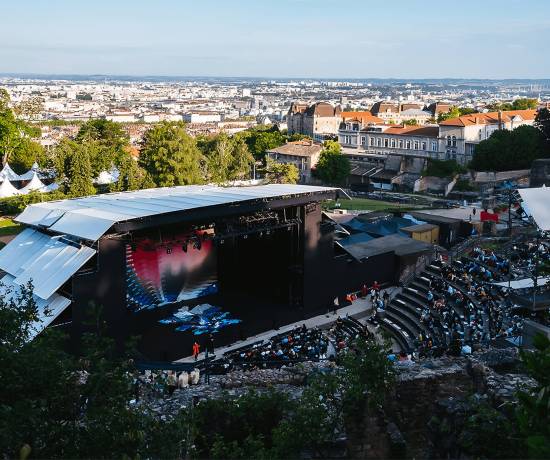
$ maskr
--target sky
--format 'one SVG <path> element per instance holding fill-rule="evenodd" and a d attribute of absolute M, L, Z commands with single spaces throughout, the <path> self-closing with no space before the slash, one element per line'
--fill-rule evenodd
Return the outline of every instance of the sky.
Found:
<path fill-rule="evenodd" d="M 0 0 L 2 15 L 0 30 L 0 73 L 78 74 L 308 78 L 550 78 L 550 0 L 544 0 L 236 0 L 49 0 Z"/>

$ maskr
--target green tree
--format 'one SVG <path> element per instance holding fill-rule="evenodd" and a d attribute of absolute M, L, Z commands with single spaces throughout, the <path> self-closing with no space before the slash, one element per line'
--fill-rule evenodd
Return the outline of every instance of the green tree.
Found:
<path fill-rule="evenodd" d="M 538 105 L 538 101 L 537 99 L 527 98 L 517 98 L 519 99 L 514 100 L 512 104 L 512 109 L 515 110 L 521 110 L 536 109 Z"/>
<path fill-rule="evenodd" d="M 149 175 L 144 169 L 140 167 L 137 161 L 129 155 L 127 155 L 120 158 L 117 166 L 119 174 L 118 181 L 110 185 L 110 191 L 116 192 L 119 191 L 125 191 L 138 190 L 148 188 L 154 188 L 155 184 Z"/>
<path fill-rule="evenodd" d="M 474 153 L 470 168 L 479 171 L 501 171 L 521 169 L 529 169 L 533 160 L 539 158 L 543 158 L 548 154 L 544 152 L 543 138 L 541 132 L 536 128 L 531 126 L 523 125 L 511 131 L 507 130 L 498 130 L 493 133 L 490 138 L 479 143 Z"/>
<path fill-rule="evenodd" d="M 150 176 L 157 186 L 167 186 L 197 184 L 204 182 L 203 166 L 204 158 L 195 141 L 185 130 L 185 126 L 182 122 L 175 123 L 163 122 L 154 126 L 145 133 L 139 159 L 139 163 Z"/>
<path fill-rule="evenodd" d="M 300 175 L 298 168 L 294 164 L 286 163 L 279 163 L 268 158 L 266 160 L 265 177 L 268 183 L 280 183 L 295 184 L 299 181 Z"/>
<path fill-rule="evenodd" d="M 93 119 L 83 124 L 80 128 L 75 140 L 81 144 L 93 145 L 94 149 L 90 149 L 90 159 L 92 167 L 93 175 L 95 178 L 103 171 L 110 171 L 114 166 L 118 167 L 129 158 L 129 136 L 118 123 L 104 119 Z"/>
<path fill-rule="evenodd" d="M 519 391 L 519 405 L 517 409 L 517 420 L 520 432 L 523 438 L 530 458 L 550 458 L 550 340 L 541 334 L 534 338 L 534 351 L 521 351 L 521 357 L 522 361 L 529 375 L 537 382 L 537 386 L 531 391 Z"/>
<path fill-rule="evenodd" d="M 208 180 L 216 183 L 226 182 L 229 178 L 229 172 L 232 161 L 233 153 L 233 148 L 231 140 L 228 135 L 223 132 L 217 135 L 211 144 L 213 148 L 206 154 L 207 162 Z"/>
<path fill-rule="evenodd" d="M 320 155 L 319 160 L 315 169 L 315 175 L 324 182 L 330 184 L 342 184 L 345 182 L 349 175 L 351 168 L 349 160 L 342 154 L 340 146 L 336 141 L 326 141 Z"/>
<path fill-rule="evenodd" d="M 461 115 L 459 108 L 453 105 L 449 111 L 445 113 L 441 113 L 438 115 L 437 122 L 439 123 L 446 120 L 460 117 Z"/>
<path fill-rule="evenodd" d="M 137 411 L 129 402 L 134 398 L 132 361 L 116 350 L 114 341 L 106 337 L 103 324 L 99 317 L 100 309 L 90 308 L 89 312 L 96 326 L 84 335 L 80 357 L 66 354 L 66 338 L 57 328 L 45 330 L 31 341 L 32 328 L 40 320 L 32 292 L 30 283 L 11 296 L 0 296 L 0 431 L 0 457 L 5 458 L 18 458 L 22 448 L 36 458 L 180 458 L 190 420 L 185 413 L 171 421 L 163 422 L 153 415 L 148 406 L 144 405 Z"/>
<path fill-rule="evenodd" d="M 90 152 L 91 146 L 74 143 L 74 149 L 68 160 L 68 168 L 66 172 L 67 178 L 67 191 L 70 195 L 75 197 L 82 196 L 93 195 L 96 191 L 93 185 L 92 180 L 93 176 L 90 158 Z"/>
<path fill-rule="evenodd" d="M 546 155 L 550 155 L 550 109 L 544 108 L 539 110 L 536 116 L 534 126 L 541 132 L 544 143 L 544 147 Z"/>
<path fill-rule="evenodd" d="M 414 119 L 410 119 L 403 121 L 403 125 L 406 126 L 417 126 L 418 124 L 418 120 Z"/>
<path fill-rule="evenodd" d="M 427 167 L 423 174 L 427 176 L 444 177 L 453 177 L 457 174 L 461 174 L 466 172 L 466 169 L 457 163 L 456 160 L 441 160 L 429 159 L 427 163 Z"/>
<path fill-rule="evenodd" d="M 0 96 L 0 149 L 3 165 L 15 158 L 14 168 L 17 172 L 24 173 L 33 162 L 41 159 L 43 155 L 43 148 L 31 139 L 38 136 L 40 131 L 38 128 L 29 125 L 16 117 L 13 111 L 9 107 L 9 95 L 4 89 Z"/>
<path fill-rule="evenodd" d="M 275 125 L 271 127 L 259 127 L 241 132 L 236 134 L 236 138 L 243 138 L 253 156 L 258 160 L 264 160 L 267 151 L 285 144 L 286 140 L 286 136 L 281 133 Z"/>
<path fill-rule="evenodd" d="M 10 101 L 11 99 L 8 91 L 4 88 L 0 88 L 0 111 L 3 111 L 7 109 Z"/>
<path fill-rule="evenodd" d="M 56 147 L 49 160 L 50 165 L 54 168 L 58 182 L 63 185 L 64 192 L 74 197 L 90 195 L 95 193 L 95 189 L 93 186 L 93 173 L 91 165 L 91 159 L 99 148 L 96 141 L 89 141 L 82 143 L 66 138 L 64 138 Z"/>

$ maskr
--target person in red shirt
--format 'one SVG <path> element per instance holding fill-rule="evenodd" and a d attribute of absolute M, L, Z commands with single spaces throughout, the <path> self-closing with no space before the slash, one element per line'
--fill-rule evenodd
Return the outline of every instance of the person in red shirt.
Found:
<path fill-rule="evenodd" d="M 381 286 L 380 285 L 377 281 L 374 281 L 372 288 L 373 289 L 377 291 L 379 291 Z"/>
<path fill-rule="evenodd" d="M 366 298 L 368 294 L 368 288 L 366 284 L 363 284 L 361 290 L 361 297 Z"/>
<path fill-rule="evenodd" d="M 195 341 L 193 345 L 193 352 L 194 360 L 197 361 L 198 356 L 200 352 L 200 345 Z"/>

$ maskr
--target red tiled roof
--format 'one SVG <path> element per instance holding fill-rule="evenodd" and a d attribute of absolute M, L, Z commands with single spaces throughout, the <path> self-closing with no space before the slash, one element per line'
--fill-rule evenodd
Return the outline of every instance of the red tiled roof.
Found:
<path fill-rule="evenodd" d="M 487 113 L 477 113 L 466 115 L 456 118 L 446 120 L 441 122 L 440 125 L 447 126 L 470 126 L 478 124 L 498 124 L 499 120 L 499 112 L 489 112 Z M 512 117 L 519 116 L 524 120 L 534 120 L 537 112 L 536 110 L 513 110 L 511 111 L 505 111 L 501 112 L 502 121 L 503 123 L 511 121 Z"/>
<path fill-rule="evenodd" d="M 341 112 L 342 119 L 345 121 L 349 120 L 352 121 L 358 121 L 364 124 L 370 124 L 372 123 L 377 124 L 381 124 L 385 122 L 383 120 L 375 116 L 369 111 L 347 112 Z"/>

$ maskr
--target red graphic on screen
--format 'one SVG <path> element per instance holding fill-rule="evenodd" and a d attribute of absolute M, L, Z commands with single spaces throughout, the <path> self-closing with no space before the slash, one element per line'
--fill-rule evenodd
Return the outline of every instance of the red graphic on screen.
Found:
<path fill-rule="evenodd" d="M 136 309 L 151 308 L 164 304 L 193 299 L 214 293 L 217 289 L 217 261 L 215 247 L 212 237 L 212 232 L 206 231 L 198 231 L 174 236 L 161 242 L 145 239 L 140 240 L 132 244 L 127 245 L 126 252 L 127 276 L 127 298 L 129 306 Z"/>

